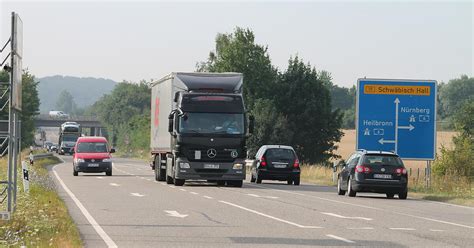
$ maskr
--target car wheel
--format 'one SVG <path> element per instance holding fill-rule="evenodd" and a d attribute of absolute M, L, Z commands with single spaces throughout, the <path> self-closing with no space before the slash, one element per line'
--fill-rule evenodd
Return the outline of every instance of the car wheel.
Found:
<path fill-rule="evenodd" d="M 289 179 L 288 181 L 287 179 L 287 184 L 289 185 L 293 184 L 293 180 Z"/>
<path fill-rule="evenodd" d="M 348 183 L 348 196 L 351 197 L 355 197 L 356 195 L 356 190 L 355 192 L 352 188 L 351 178 L 349 178 Z"/>
<path fill-rule="evenodd" d="M 112 170 L 111 170 L 107 172 L 106 171 L 106 176 L 112 176 Z"/>
<path fill-rule="evenodd" d="M 73 176 L 78 176 L 78 172 L 75 170 L 73 170 Z"/>
<path fill-rule="evenodd" d="M 166 176 L 166 183 L 169 184 L 173 184 L 174 182 L 173 178 L 169 176 Z"/>
<path fill-rule="evenodd" d="M 337 184 L 337 189 L 338 195 L 345 195 L 346 191 L 344 190 L 342 190 L 342 185 L 341 187 L 342 182 L 342 178 L 339 178 Z"/>
<path fill-rule="evenodd" d="M 394 198 L 394 194 L 392 193 L 386 193 L 386 197 L 389 199 L 393 199 Z"/>
<path fill-rule="evenodd" d="M 300 177 L 296 177 L 298 178 L 294 178 L 293 183 L 293 184 L 297 186 L 300 185 Z"/>
<path fill-rule="evenodd" d="M 261 184 L 262 182 L 261 176 L 260 178 L 258 171 L 256 174 L 256 182 L 257 184 Z"/>
<path fill-rule="evenodd" d="M 253 174 L 254 173 L 251 173 L 251 177 L 250 182 L 254 183 L 256 180 Z"/>
<path fill-rule="evenodd" d="M 185 179 L 174 179 L 174 185 L 177 186 L 183 186 L 185 183 Z"/>
<path fill-rule="evenodd" d="M 226 182 L 222 180 L 218 180 L 217 182 L 217 186 L 225 186 Z"/>
<path fill-rule="evenodd" d="M 227 181 L 227 184 L 228 186 L 237 187 L 241 188 L 243 185 L 243 180 L 235 180 L 231 181 Z"/>
<path fill-rule="evenodd" d="M 400 199 L 404 199 L 402 200 L 407 199 L 407 192 L 408 194 L 407 189 L 405 189 L 405 190 L 399 193 L 398 194 L 398 198 Z"/>

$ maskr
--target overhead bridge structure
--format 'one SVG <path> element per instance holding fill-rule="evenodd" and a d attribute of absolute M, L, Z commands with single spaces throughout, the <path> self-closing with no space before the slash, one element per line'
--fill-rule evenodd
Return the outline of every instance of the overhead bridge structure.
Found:
<path fill-rule="evenodd" d="M 60 128 L 61 124 L 68 121 L 72 122 L 76 122 L 81 125 L 81 128 L 86 131 L 90 130 L 86 135 L 95 136 L 103 136 L 105 128 L 103 124 L 96 117 L 90 116 L 80 116 L 72 117 L 67 119 L 63 118 L 54 118 L 47 115 L 41 114 L 43 115 L 38 115 L 35 119 L 35 128 L 48 127 L 55 127 Z"/>

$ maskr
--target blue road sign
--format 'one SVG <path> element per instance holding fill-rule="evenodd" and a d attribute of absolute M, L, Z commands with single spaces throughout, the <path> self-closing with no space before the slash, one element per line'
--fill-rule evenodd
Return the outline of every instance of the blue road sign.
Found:
<path fill-rule="evenodd" d="M 436 100 L 437 86 L 436 81 L 422 80 L 397 80 L 375 79 L 358 79 L 356 120 L 357 144 L 357 149 L 389 151 L 396 152 L 402 159 L 423 160 L 434 160 L 436 151 Z"/>

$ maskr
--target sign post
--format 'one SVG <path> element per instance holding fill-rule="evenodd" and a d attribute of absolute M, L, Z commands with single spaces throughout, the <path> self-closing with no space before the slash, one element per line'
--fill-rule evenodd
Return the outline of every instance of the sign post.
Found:
<path fill-rule="evenodd" d="M 357 89 L 356 126 L 356 144 L 357 149 L 362 149 L 380 151 L 389 151 L 397 153 L 402 159 L 409 160 L 417 160 L 430 161 L 435 159 L 436 153 L 436 105 L 437 85 L 436 81 L 430 80 L 403 80 L 381 79 L 359 79 Z"/>
<path fill-rule="evenodd" d="M 28 163 L 26 161 L 22 161 L 23 180 L 23 185 L 24 191 L 25 193 L 29 193 L 29 176 Z"/>

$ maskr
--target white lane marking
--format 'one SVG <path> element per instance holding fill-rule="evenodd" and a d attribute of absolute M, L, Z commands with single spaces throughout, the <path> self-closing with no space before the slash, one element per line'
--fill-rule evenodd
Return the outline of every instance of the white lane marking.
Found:
<path fill-rule="evenodd" d="M 163 211 L 167 213 L 167 216 L 182 218 L 184 218 L 188 216 L 187 214 L 181 214 L 176 211 L 170 210 L 165 210 Z"/>
<path fill-rule="evenodd" d="M 474 210 L 474 207 L 465 206 L 459 205 L 448 203 L 435 201 L 427 200 L 420 200 L 422 201 L 434 204 L 438 204 L 450 206 L 455 207 L 464 208 Z"/>
<path fill-rule="evenodd" d="M 110 183 L 111 186 L 119 187 L 120 185 L 121 184 L 114 183 Z"/>
<path fill-rule="evenodd" d="M 361 217 L 351 217 L 339 215 L 334 213 L 322 212 L 321 213 L 323 214 L 339 218 L 348 219 L 357 219 L 370 221 L 374 219 L 371 218 Z"/>
<path fill-rule="evenodd" d="M 99 179 L 103 179 L 103 177 L 99 177 L 101 176 L 95 178 Z"/>
<path fill-rule="evenodd" d="M 346 229 L 353 230 L 372 230 L 375 228 L 371 227 L 350 227 Z"/>
<path fill-rule="evenodd" d="M 144 177 L 140 177 L 140 179 L 146 179 Z"/>
<path fill-rule="evenodd" d="M 214 198 L 206 195 L 205 195 L 203 197 L 208 199 L 212 199 Z"/>
<path fill-rule="evenodd" d="M 146 179 L 147 181 L 151 181 L 151 179 Z"/>
<path fill-rule="evenodd" d="M 175 186 L 171 185 L 168 186 L 171 188 L 177 188 Z"/>
<path fill-rule="evenodd" d="M 140 197 L 146 196 L 139 193 L 129 193 L 133 196 Z"/>
<path fill-rule="evenodd" d="M 188 192 L 194 195 L 198 195 L 198 193 L 196 192 Z"/>
<path fill-rule="evenodd" d="M 178 189 L 181 191 L 188 191 L 185 189 Z"/>
<path fill-rule="evenodd" d="M 400 230 L 413 231 L 417 229 L 413 228 L 388 228 L 391 230 Z"/>
<path fill-rule="evenodd" d="M 307 195 L 299 193 L 282 190 L 265 187 L 257 185 L 251 185 L 253 186 L 261 188 L 267 189 L 284 192 L 285 193 L 293 194 L 308 197 L 310 197 L 322 200 L 339 203 L 347 205 L 356 206 L 369 209 L 378 210 L 386 212 L 388 212 L 389 211 L 383 209 L 357 204 L 347 203 L 347 202 L 329 199 L 315 196 L 311 195 Z M 396 212 L 390 211 L 390 213 L 395 214 L 402 215 L 414 218 L 436 222 L 455 226 L 467 228 L 472 229 L 474 229 L 474 226 L 470 226 L 447 221 L 439 220 L 431 218 L 412 215 L 400 212 Z"/>
<path fill-rule="evenodd" d="M 161 185 L 166 186 L 166 183 L 160 183 Z M 157 181 L 157 183 L 158 183 L 158 182 Z"/>
<path fill-rule="evenodd" d="M 280 197 L 270 196 L 262 196 L 255 194 L 247 194 L 247 195 L 258 198 L 264 198 L 273 199 L 277 199 Z"/>
<path fill-rule="evenodd" d="M 115 243 L 107 234 L 91 215 L 83 205 L 70 190 L 65 184 L 58 174 L 55 170 L 55 167 L 53 167 L 53 172 L 58 181 L 65 191 L 73 201 L 83 214 L 94 229 L 103 240 L 109 248 L 114 248 L 118 247 Z"/>
<path fill-rule="evenodd" d="M 435 232 L 443 232 L 446 230 L 434 229 L 429 229 L 430 231 Z"/>
<path fill-rule="evenodd" d="M 334 239 L 342 241 L 348 243 L 354 243 L 356 242 L 348 239 L 345 239 L 345 238 L 330 234 L 327 234 L 326 236 Z"/>
<path fill-rule="evenodd" d="M 301 228 L 321 228 L 323 227 L 315 226 L 306 226 L 302 225 L 292 222 L 275 217 L 270 215 L 259 212 L 255 210 L 250 209 L 242 206 L 225 201 L 218 201 L 221 203 L 229 205 L 258 215 L 268 218 L 284 223 Z"/>

